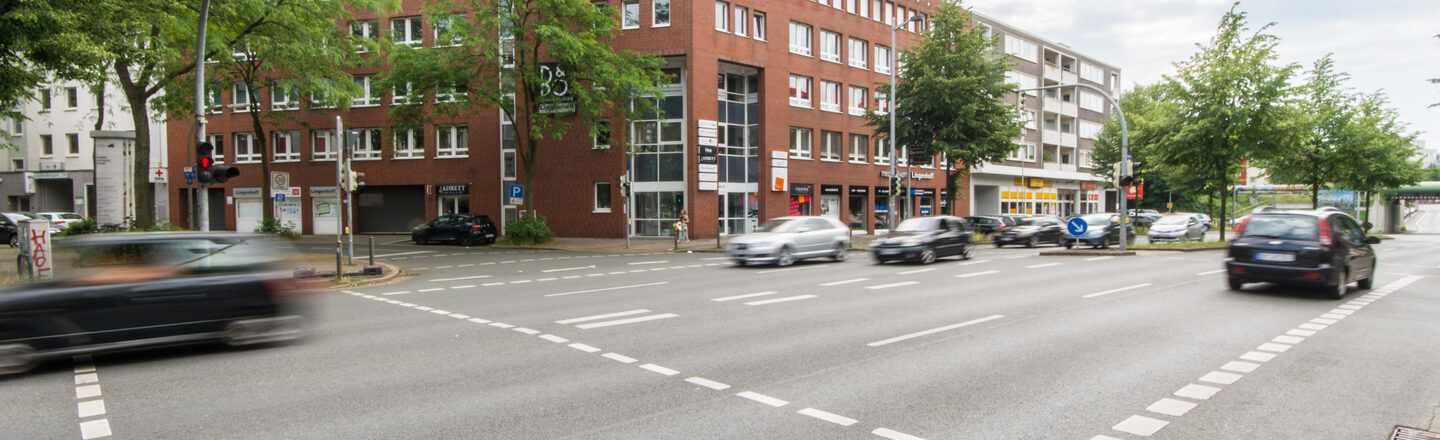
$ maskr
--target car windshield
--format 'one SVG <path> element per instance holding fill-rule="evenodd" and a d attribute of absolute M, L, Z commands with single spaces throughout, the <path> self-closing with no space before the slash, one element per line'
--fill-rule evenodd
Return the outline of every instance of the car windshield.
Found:
<path fill-rule="evenodd" d="M 896 229 L 896 231 L 905 232 L 916 232 L 931 231 L 939 229 L 940 218 L 913 218 L 901 222 Z"/>
<path fill-rule="evenodd" d="M 1186 225 L 1189 221 L 1191 217 L 1183 216 L 1166 216 L 1161 218 L 1154 223 L 1157 225 Z"/>
<path fill-rule="evenodd" d="M 121 276 L 137 276 L 163 270 L 163 274 L 153 274 L 158 277 L 182 276 L 187 274 L 204 273 L 253 272 L 274 269 L 285 261 L 288 244 L 265 238 L 237 236 L 233 237 L 178 237 L 174 239 L 100 240 L 82 240 L 57 245 L 56 278 L 67 279 L 105 280 Z"/>
<path fill-rule="evenodd" d="M 13 221 L 17 222 L 23 220 L 30 219 L 31 217 L 18 213 L 5 213 L 3 215 Z"/>
<path fill-rule="evenodd" d="M 1017 224 L 1020 226 L 1043 226 L 1048 223 L 1046 219 L 1038 218 L 1022 218 L 1017 220 Z"/>
<path fill-rule="evenodd" d="M 74 220 L 83 219 L 83 217 L 77 214 L 67 213 L 58 215 L 61 219 Z"/>
<path fill-rule="evenodd" d="M 1109 224 L 1111 220 L 1111 215 L 1107 214 L 1097 214 L 1095 215 L 1087 215 L 1080 218 L 1084 221 L 1088 225 L 1102 225 Z"/>
<path fill-rule="evenodd" d="M 1318 220 L 1314 217 L 1299 215 L 1252 215 L 1244 228 L 1243 237 L 1259 237 L 1298 240 L 1313 240 L 1317 238 Z"/>
<path fill-rule="evenodd" d="M 794 218 L 782 218 L 770 220 L 761 225 L 756 231 L 759 232 L 770 232 L 774 233 L 785 232 L 791 232 L 798 228 L 803 222 L 801 219 Z"/>

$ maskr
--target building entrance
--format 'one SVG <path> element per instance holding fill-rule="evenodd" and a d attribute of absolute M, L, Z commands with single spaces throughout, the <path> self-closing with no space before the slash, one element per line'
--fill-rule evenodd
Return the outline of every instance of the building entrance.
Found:
<path fill-rule="evenodd" d="M 719 197 L 719 205 L 722 209 L 720 222 L 722 226 L 721 234 L 742 234 L 752 232 L 758 222 L 758 213 L 759 205 L 758 200 L 754 193 L 742 192 L 720 192 Z"/>

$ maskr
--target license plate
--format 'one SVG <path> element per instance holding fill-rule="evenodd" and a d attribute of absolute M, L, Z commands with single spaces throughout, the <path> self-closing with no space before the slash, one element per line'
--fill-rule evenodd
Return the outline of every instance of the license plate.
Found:
<path fill-rule="evenodd" d="M 1258 261 L 1281 262 L 1291 262 L 1295 261 L 1295 255 L 1290 253 L 1275 253 L 1257 252 L 1254 258 Z"/>
<path fill-rule="evenodd" d="M 898 253 L 898 250 L 894 249 L 880 249 L 879 248 L 878 253 L 882 255 L 887 255 L 894 254 Z"/>
<path fill-rule="evenodd" d="M 485 234 L 485 237 L 488 238 L 493 238 L 496 236 L 493 234 Z"/>

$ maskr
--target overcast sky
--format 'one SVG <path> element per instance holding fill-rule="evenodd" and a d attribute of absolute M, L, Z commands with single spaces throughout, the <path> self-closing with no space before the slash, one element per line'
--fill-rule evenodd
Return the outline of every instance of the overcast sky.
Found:
<path fill-rule="evenodd" d="M 1440 85 L 1426 81 L 1440 76 L 1440 27 L 1440 2 L 1433 0 L 1270 0 L 1241 2 L 1239 9 L 1248 13 L 1248 23 L 1253 30 L 1273 22 L 1270 32 L 1281 39 L 1277 49 L 1282 63 L 1299 62 L 1306 70 L 1319 58 L 1331 52 L 1338 71 L 1351 74 L 1350 87 L 1367 93 L 1382 89 L 1411 131 L 1419 131 L 1427 149 L 1440 150 L 1440 107 L 1427 108 L 1440 100 Z M 1120 68 L 1126 90 L 1137 84 L 1151 84 L 1174 72 L 1173 63 L 1185 60 L 1197 50 L 1195 43 L 1208 43 L 1225 12 L 1233 5 L 1230 0 L 963 0 L 963 4 L 977 12 L 1055 42 L 1066 44 L 1076 51 Z"/>

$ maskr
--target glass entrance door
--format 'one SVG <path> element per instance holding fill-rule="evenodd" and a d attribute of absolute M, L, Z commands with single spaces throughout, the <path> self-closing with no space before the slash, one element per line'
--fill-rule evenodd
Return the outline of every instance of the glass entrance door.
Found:
<path fill-rule="evenodd" d="M 729 235 L 751 233 L 758 223 L 758 199 L 753 193 L 740 192 L 726 193 L 722 191 L 719 195 L 719 206 L 723 207 L 721 222 L 722 228 L 721 233 Z"/>

